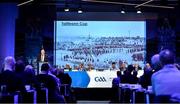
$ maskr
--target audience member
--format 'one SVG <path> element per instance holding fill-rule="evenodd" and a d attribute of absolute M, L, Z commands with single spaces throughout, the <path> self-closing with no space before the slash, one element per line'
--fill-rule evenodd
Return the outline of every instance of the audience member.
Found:
<path fill-rule="evenodd" d="M 52 76 L 52 78 L 53 76 L 56 81 L 59 87 L 61 84 L 60 80 L 56 77 L 56 76 L 54 72 L 55 70 L 55 68 L 51 67 L 49 63 L 50 70 L 49 68 L 48 74 Z"/>
<path fill-rule="evenodd" d="M 9 56 L 5 58 L 4 63 L 5 67 L 4 65 L 4 71 L 1 73 L 0 78 L 0 86 L 1 86 L 5 85 L 6 87 L 6 92 L 13 93 L 16 91 L 20 91 L 24 92 L 25 90 L 25 88 L 24 83 L 23 83 L 21 78 L 17 76 L 18 75 L 14 72 L 15 70 L 14 71 L 15 67 L 15 63 L 16 63 L 14 58 L 10 56 Z"/>
<path fill-rule="evenodd" d="M 61 92 L 60 90 L 61 94 L 65 95 L 65 97 L 70 96 L 71 96 L 71 86 L 72 80 L 68 73 L 64 73 L 64 70 L 62 69 L 60 70 L 59 71 L 59 72 L 57 76 L 61 81 Z M 65 94 L 65 92 L 66 92 L 66 93 Z"/>
<path fill-rule="evenodd" d="M 147 87 L 152 85 L 151 82 L 152 84 L 151 80 L 152 74 L 156 71 L 160 70 L 161 66 L 159 56 L 159 54 L 156 54 L 152 56 L 151 61 L 151 66 L 146 64 L 145 68 L 144 69 L 144 75 L 140 78 L 139 83 L 140 83 L 142 87 L 147 88 Z"/>
<path fill-rule="evenodd" d="M 24 70 L 25 70 L 25 65 L 23 60 L 19 59 L 19 61 L 18 59 L 15 65 L 15 72 L 18 78 L 19 77 L 23 83 L 25 83 L 25 78 L 26 78 Z"/>
<path fill-rule="evenodd" d="M 61 81 L 61 84 L 69 84 L 71 87 L 72 80 L 70 76 L 68 75 L 70 74 L 64 73 L 64 70 L 62 69 L 60 70 L 59 71 L 59 72 L 57 76 Z"/>
<path fill-rule="evenodd" d="M 30 65 L 27 65 L 25 68 L 25 72 L 30 75 L 33 76 L 35 76 L 35 72 L 34 68 Z"/>
<path fill-rule="evenodd" d="M 154 72 L 155 72 L 159 71 L 162 67 L 160 60 L 160 58 L 159 54 L 154 54 L 156 55 L 152 56 L 151 61 L 151 65 Z"/>
<path fill-rule="evenodd" d="M 59 91 L 59 87 L 57 82 L 55 78 L 51 75 L 49 75 L 49 73 L 50 67 L 48 63 L 44 63 L 41 67 L 41 72 L 38 76 L 37 74 L 37 79 L 40 84 L 41 82 L 41 86 L 43 83 L 44 87 L 46 87 L 48 90 L 48 99 L 49 103 L 61 103 L 65 102 L 62 96 L 60 96 Z"/>
<path fill-rule="evenodd" d="M 166 95 L 170 96 L 176 93 L 180 93 L 180 89 L 179 85 L 180 81 L 179 78 L 180 80 L 180 71 L 176 68 L 174 64 L 175 58 L 174 54 L 169 50 L 165 49 L 166 50 L 162 50 L 159 55 L 160 55 L 160 61 L 163 67 L 158 71 L 153 74 L 151 79 L 152 81 L 152 88 L 155 95 L 158 96 Z"/>
<path fill-rule="evenodd" d="M 27 65 L 25 68 L 25 78 L 26 76 L 25 83 L 27 85 L 31 85 L 31 87 L 37 87 L 38 84 L 35 76 L 35 71 L 31 65 Z"/>
<path fill-rule="evenodd" d="M 53 65 L 50 69 L 50 73 L 56 76 L 56 74 L 57 66 Z"/>
<path fill-rule="evenodd" d="M 15 65 L 15 71 L 17 74 L 21 74 L 22 75 L 23 74 L 25 69 L 25 65 L 23 61 L 24 60 L 17 60 L 16 64 Z"/>

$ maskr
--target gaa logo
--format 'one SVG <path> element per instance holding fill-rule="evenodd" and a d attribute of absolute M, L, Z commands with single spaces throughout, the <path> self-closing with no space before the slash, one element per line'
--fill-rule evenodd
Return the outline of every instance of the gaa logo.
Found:
<path fill-rule="evenodd" d="M 98 82 L 106 82 L 106 81 L 105 77 L 95 77 L 95 81 Z"/>

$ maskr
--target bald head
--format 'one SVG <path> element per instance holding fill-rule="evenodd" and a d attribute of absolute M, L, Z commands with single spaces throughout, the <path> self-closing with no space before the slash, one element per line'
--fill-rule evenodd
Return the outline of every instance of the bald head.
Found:
<path fill-rule="evenodd" d="M 158 54 L 156 54 L 152 56 L 151 60 L 151 64 L 154 64 L 152 65 L 159 63 L 160 63 L 160 55 Z"/>
<path fill-rule="evenodd" d="M 166 49 L 164 50 L 163 50 L 159 53 L 160 55 L 160 60 L 163 65 L 172 64 L 174 64 L 175 58 L 174 54 L 172 53 L 174 52 L 169 51 L 171 50 Z"/>
<path fill-rule="evenodd" d="M 156 71 L 160 70 L 161 66 L 160 62 L 161 64 L 160 59 L 160 55 L 158 54 L 156 54 L 152 56 L 151 60 L 152 68 L 156 70 Z"/>

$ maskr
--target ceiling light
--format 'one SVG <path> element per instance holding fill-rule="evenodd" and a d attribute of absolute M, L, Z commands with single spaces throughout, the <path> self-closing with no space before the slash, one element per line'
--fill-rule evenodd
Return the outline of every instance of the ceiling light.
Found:
<path fill-rule="evenodd" d="M 136 12 L 139 14 L 143 13 L 139 10 Z"/>
<path fill-rule="evenodd" d="M 65 2 L 65 6 L 64 10 L 65 12 L 69 12 L 69 7 L 67 1 Z"/>
<path fill-rule="evenodd" d="M 142 12 L 140 8 L 137 9 L 137 14 L 141 14 Z"/>
<path fill-rule="evenodd" d="M 69 8 L 65 8 L 64 10 L 65 12 L 69 12 Z"/>
<path fill-rule="evenodd" d="M 121 14 L 125 14 L 126 12 L 125 11 L 125 7 L 124 4 L 121 8 Z"/>
<path fill-rule="evenodd" d="M 82 9 L 82 5 L 80 1 L 79 3 L 78 12 L 79 14 L 83 13 Z"/>
<path fill-rule="evenodd" d="M 120 11 L 122 12 L 120 13 L 125 14 L 125 11 L 123 10 Z"/>
<path fill-rule="evenodd" d="M 82 9 L 80 7 L 78 11 L 79 14 L 83 13 Z"/>

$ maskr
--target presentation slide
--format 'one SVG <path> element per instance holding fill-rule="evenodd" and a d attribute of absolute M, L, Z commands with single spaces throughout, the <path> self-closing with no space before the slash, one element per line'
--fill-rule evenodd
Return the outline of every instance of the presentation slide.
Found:
<path fill-rule="evenodd" d="M 143 67 L 145 62 L 146 50 L 146 21 L 55 21 L 54 50 L 54 60 L 55 64 L 62 68 L 65 68 L 65 72 L 71 76 L 72 80 L 72 87 L 81 87 L 85 88 L 94 87 L 112 87 L 112 79 L 116 77 L 116 72 L 122 63 L 126 63 L 127 65 L 132 64 L 138 64 Z M 112 69 L 112 63 L 115 63 L 116 68 Z"/>

